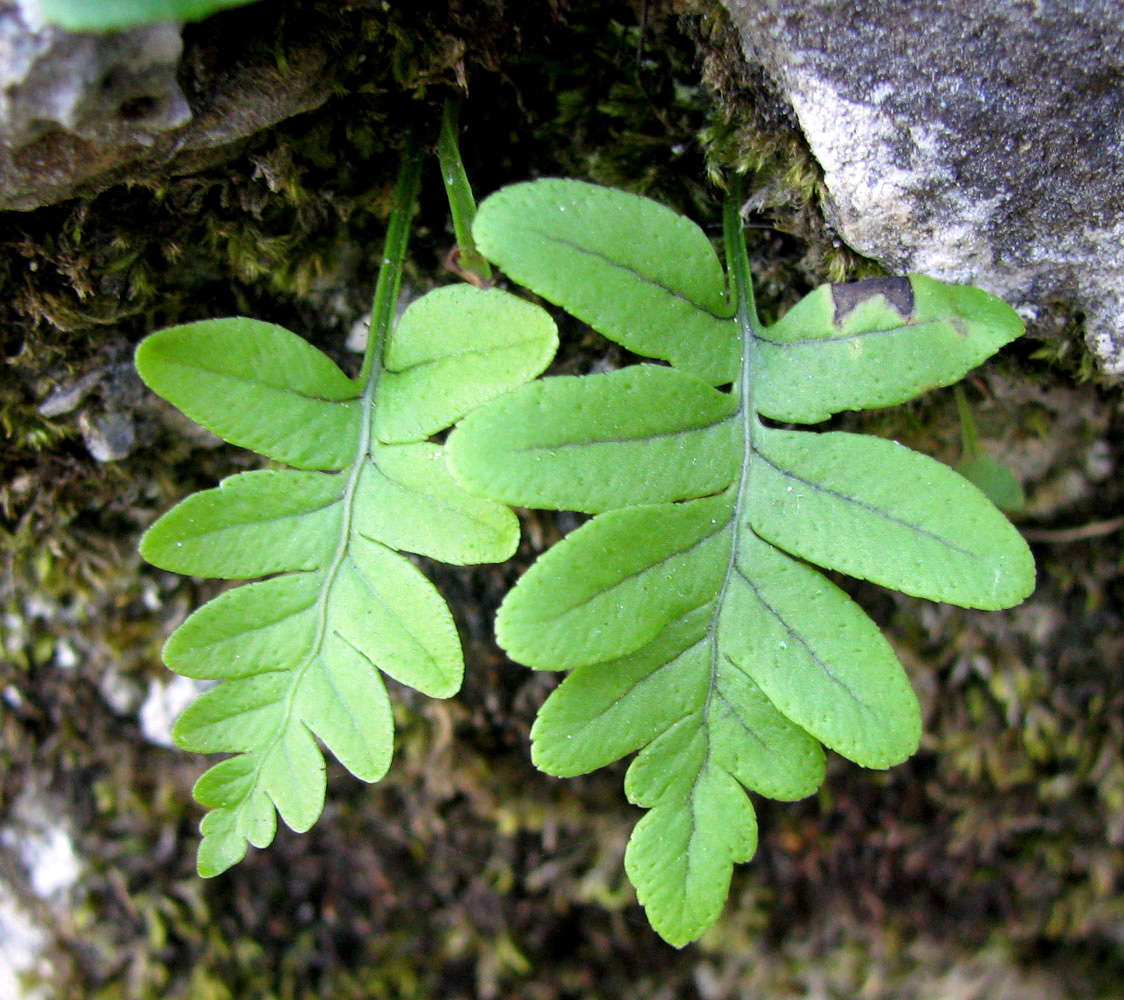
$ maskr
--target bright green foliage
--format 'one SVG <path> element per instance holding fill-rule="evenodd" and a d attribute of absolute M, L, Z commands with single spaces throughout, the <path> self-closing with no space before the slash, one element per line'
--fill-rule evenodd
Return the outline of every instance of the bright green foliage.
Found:
<path fill-rule="evenodd" d="M 284 328 L 248 319 L 207 320 L 154 333 L 139 346 L 135 362 L 146 383 L 193 419 L 226 439 L 296 468 L 247 472 L 186 499 L 152 526 L 142 541 L 142 553 L 152 564 L 181 573 L 234 579 L 269 578 L 230 590 L 197 611 L 169 638 L 164 655 L 169 668 L 189 677 L 224 679 L 183 712 L 173 732 L 179 746 L 195 752 L 236 754 L 212 767 L 197 783 L 195 797 L 211 810 L 203 820 L 198 865 L 203 876 L 214 876 L 242 859 L 248 843 L 261 848 L 273 840 L 277 813 L 296 831 L 308 830 L 323 810 L 325 765 L 314 735 L 359 779 L 377 781 L 389 767 L 394 726 L 381 672 L 434 698 L 457 692 L 465 667 L 450 611 L 434 587 L 400 550 L 460 565 L 505 560 L 518 544 L 518 522 L 509 508 L 467 493 L 449 475 L 441 446 L 426 441 L 472 408 L 539 374 L 557 346 L 553 323 L 542 310 L 503 292 L 458 286 L 438 289 L 412 304 L 360 380 L 351 380 L 326 356 Z"/>
<path fill-rule="evenodd" d="M 1022 510 L 1026 502 L 1026 497 L 1021 485 L 1010 468 L 990 456 L 981 454 L 971 458 L 962 459 L 955 467 L 957 471 L 981 490 L 999 509 L 1009 513 L 1017 513 Z"/>
<path fill-rule="evenodd" d="M 179 22 L 198 21 L 218 11 L 245 5 L 256 0 L 39 0 L 39 7 L 46 22 L 74 32 L 102 32 L 120 30 L 163 21 Z"/>
<path fill-rule="evenodd" d="M 955 467 L 957 471 L 981 490 L 999 509 L 1009 513 L 1017 513 L 1025 506 L 1026 498 L 1022 486 L 1009 467 L 981 451 L 974 419 L 963 389 L 958 385 L 953 388 L 961 425 L 962 455 Z"/>
<path fill-rule="evenodd" d="M 548 180 L 506 188 L 483 203 L 474 230 L 479 248 L 511 276 L 635 352 L 671 363 L 534 382 L 468 415 L 447 442 L 451 468 L 467 488 L 506 503 L 597 514 L 539 559 L 502 603 L 497 638 L 514 659 L 537 668 L 573 671 L 543 705 L 532 733 L 536 765 L 560 777 L 585 773 L 639 749 L 624 785 L 631 801 L 649 810 L 632 835 L 625 866 L 656 931 L 676 946 L 693 940 L 718 918 L 735 863 L 750 859 L 757 845 L 754 813 L 745 789 L 786 801 L 811 794 L 824 778 L 822 744 L 866 767 L 887 768 L 914 753 L 921 733 L 917 701 L 890 645 L 860 608 L 808 562 L 934 600 L 981 608 L 1013 606 L 1033 589 L 1034 565 L 1023 539 L 981 493 L 950 468 L 895 443 L 862 435 L 784 430 L 762 420 L 813 424 L 842 409 L 889 405 L 957 379 L 1021 333 L 1022 323 L 1004 303 L 976 289 L 950 286 L 919 276 L 819 288 L 770 328 L 756 319 L 737 207 L 727 209 L 727 253 L 737 309 L 731 306 L 719 260 L 701 229 L 650 200 L 577 182 Z"/>

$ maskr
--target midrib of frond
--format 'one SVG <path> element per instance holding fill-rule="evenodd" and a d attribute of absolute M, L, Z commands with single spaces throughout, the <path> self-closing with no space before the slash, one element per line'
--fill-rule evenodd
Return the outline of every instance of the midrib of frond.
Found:
<path fill-rule="evenodd" d="M 741 345 L 741 360 L 738 379 L 733 388 L 737 401 L 736 418 L 742 422 L 742 458 L 728 526 L 732 536 L 728 560 L 708 628 L 708 641 L 710 648 L 710 674 L 701 719 L 706 741 L 706 748 L 698 776 L 692 786 L 691 800 L 699 780 L 708 766 L 711 749 L 710 716 L 712 705 L 720 698 L 719 683 L 720 653 L 718 647 L 718 627 L 729 588 L 738 571 L 739 531 L 748 493 L 750 472 L 754 449 L 754 434 L 757 424 L 752 389 L 757 360 L 757 343 L 761 333 L 760 321 L 757 317 L 740 218 L 740 185 L 734 184 L 729 195 L 724 213 L 726 262 L 731 294 L 735 296 L 737 309 L 735 320 Z"/>
<path fill-rule="evenodd" d="M 358 445 L 342 498 L 343 507 L 340 535 L 334 554 L 326 570 L 316 603 L 316 629 L 307 654 L 301 662 L 290 670 L 290 678 L 279 723 L 268 743 L 257 752 L 257 759 L 252 782 L 236 808 L 250 801 L 257 792 L 265 763 L 294 723 L 294 708 L 297 692 L 306 673 L 321 655 L 328 628 L 328 604 L 340 570 L 348 558 L 351 546 L 355 499 L 361 472 L 369 456 L 373 422 L 372 405 L 381 365 L 375 364 L 359 399 L 363 408 Z"/>

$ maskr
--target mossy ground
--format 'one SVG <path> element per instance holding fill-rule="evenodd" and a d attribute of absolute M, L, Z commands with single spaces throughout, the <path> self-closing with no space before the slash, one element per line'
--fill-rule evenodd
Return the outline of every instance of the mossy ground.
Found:
<path fill-rule="evenodd" d="M 463 694 L 444 704 L 397 691 L 398 756 L 387 780 L 368 788 L 332 768 L 327 811 L 309 835 L 288 834 L 216 881 L 200 882 L 192 870 L 199 815 L 189 791 L 204 762 L 145 742 L 132 708 L 118 715 L 105 698 L 108 676 L 140 690 L 163 674 L 158 651 L 166 632 L 215 587 L 157 572 L 134 555 L 138 533 L 173 501 L 246 465 L 251 456 L 228 447 L 203 447 L 115 377 L 141 335 L 166 324 L 236 312 L 287 325 L 351 366 L 343 340 L 369 303 L 401 137 L 412 120 L 436 124 L 443 95 L 467 80 L 462 154 L 479 193 L 543 173 L 586 177 L 653 195 L 715 228 L 721 193 L 707 178 L 733 162 L 756 170 L 752 251 L 763 312 L 776 314 L 815 284 L 872 270 L 833 241 L 819 214 L 817 169 L 765 83 L 741 67 L 717 2 L 426 1 L 410 4 L 301 2 L 228 13 L 280 62 L 295 38 L 330 48 L 334 97 L 322 108 L 254 138 L 222 164 L 185 177 L 151 177 L 36 212 L 7 216 L 0 240 L 0 325 L 9 372 L 0 398 L 3 654 L 0 670 L 0 818 L 22 790 L 38 784 L 64 803 L 87 871 L 75 911 L 51 916 L 56 964 L 50 995 L 62 998 L 452 998 L 987 997 L 1117 997 L 1124 974 L 1124 703 L 1115 680 L 1124 657 L 1121 533 L 1095 533 L 1123 509 L 1120 391 L 1078 378 L 1081 364 L 1051 365 L 1059 341 L 1026 341 L 975 375 L 968 388 L 983 443 L 1017 470 L 1031 497 L 1023 523 L 1038 532 L 1039 590 L 1020 610 L 984 615 L 853 587 L 898 648 L 924 704 L 926 741 L 915 759 L 883 775 L 834 761 L 821 795 L 798 805 L 758 802 L 763 838 L 755 861 L 737 870 L 725 918 L 699 945 L 675 953 L 650 932 L 622 872 L 623 850 L 636 815 L 619 789 L 624 766 L 565 783 L 538 774 L 527 760 L 529 722 L 553 681 L 506 662 L 490 637 L 491 615 L 507 585 L 560 530 L 551 516 L 525 515 L 525 539 L 515 567 L 432 571 L 455 611 L 470 665 Z M 864 426 L 953 462 L 958 432 L 952 393 L 941 390 L 906 407 L 866 416 Z M 451 241 L 442 191 L 431 168 L 412 244 L 411 281 L 421 287 L 449 279 L 440 264 Z M 138 438 L 126 459 L 99 464 L 86 452 L 76 419 L 126 409 Z M 567 321 L 557 370 L 580 371 L 606 362 L 601 339 Z M 47 419 L 37 411 L 52 387 L 100 370 L 79 409 Z M 218 19 L 189 30 L 189 43 L 217 59 L 226 36 Z M 1052 529 L 1092 526 L 1074 541 Z"/>

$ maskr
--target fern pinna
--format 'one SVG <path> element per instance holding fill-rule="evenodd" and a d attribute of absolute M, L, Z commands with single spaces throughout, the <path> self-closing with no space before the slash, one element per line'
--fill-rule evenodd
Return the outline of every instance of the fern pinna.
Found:
<path fill-rule="evenodd" d="M 196 421 L 228 440 L 293 467 L 238 474 L 182 502 L 149 528 L 141 552 L 153 564 L 175 572 L 232 579 L 267 578 L 229 590 L 191 615 L 168 639 L 164 656 L 169 668 L 189 677 L 224 680 L 184 711 L 173 731 L 179 747 L 203 753 L 233 753 L 199 778 L 194 795 L 210 812 L 203 818 L 197 868 L 203 876 L 216 875 L 242 859 L 249 845 L 266 847 L 275 835 L 277 811 L 292 830 L 305 831 L 320 817 L 325 797 L 325 766 L 315 736 L 358 778 L 375 782 L 387 771 L 392 753 L 393 719 L 381 672 L 432 697 L 447 697 L 459 690 L 465 664 L 450 611 L 436 589 L 401 551 L 459 564 L 505 560 L 518 545 L 518 522 L 506 506 L 466 493 L 447 471 L 442 446 L 426 441 L 475 406 L 541 373 L 557 347 L 553 322 L 542 309 L 501 291 L 459 286 L 440 288 L 415 301 L 391 330 L 420 165 L 416 147 L 404 160 L 375 297 L 369 346 L 359 378 L 349 379 L 325 354 L 281 327 L 245 318 L 205 321 L 159 331 L 140 344 L 135 364 L 148 385 Z"/>
<path fill-rule="evenodd" d="M 651 200 L 577 181 L 544 180 L 503 189 L 484 202 L 473 228 L 479 248 L 512 277 L 632 351 L 669 364 L 640 364 L 609 373 L 541 380 L 491 402 L 463 420 L 447 442 L 452 471 L 469 489 L 502 503 L 596 514 L 541 557 L 503 601 L 496 624 L 499 642 L 515 660 L 536 668 L 572 671 L 541 708 L 532 733 L 535 764 L 555 776 L 582 774 L 638 750 L 624 784 L 630 801 L 649 810 L 631 836 L 625 866 L 653 926 L 669 942 L 683 946 L 718 919 L 735 864 L 755 854 L 755 815 L 745 789 L 786 801 L 810 795 L 824 778 L 823 744 L 864 767 L 887 768 L 914 753 L 921 733 L 918 704 L 892 648 L 863 610 L 809 563 L 930 599 L 990 610 L 1014 605 L 1034 587 L 1033 559 L 1019 534 L 979 491 L 949 467 L 891 441 L 851 433 L 794 431 L 771 422 L 816 424 L 837 411 L 889 405 L 954 381 L 1022 332 L 1022 323 L 1009 307 L 984 292 L 915 276 L 817 288 L 772 326 L 762 327 L 755 311 L 737 202 L 731 198 L 724 217 L 731 295 L 716 254 L 700 228 Z"/>

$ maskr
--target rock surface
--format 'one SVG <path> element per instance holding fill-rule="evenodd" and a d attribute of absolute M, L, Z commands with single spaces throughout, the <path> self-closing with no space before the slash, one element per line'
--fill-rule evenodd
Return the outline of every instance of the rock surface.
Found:
<path fill-rule="evenodd" d="M 65 805 L 30 784 L 12 805 L 0 830 L 0 853 L 4 854 L 6 879 L 0 881 L 0 996 L 25 1000 L 45 1000 L 49 995 L 43 987 L 24 989 L 20 979 L 30 974 L 46 977 L 51 969 L 47 954 L 49 931 L 36 921 L 47 915 L 64 923 L 81 890 L 82 863 L 75 851 Z"/>
<path fill-rule="evenodd" d="M 143 176 L 148 163 L 156 164 L 158 176 L 199 167 L 215 151 L 285 118 L 318 106 L 329 96 L 323 73 L 323 54 L 311 55 L 308 64 L 280 68 L 247 64 L 219 74 L 181 73 L 181 62 L 186 62 L 180 25 L 162 24 L 102 35 L 73 34 L 40 23 L 32 0 L 0 0 L 0 210 L 29 210 L 80 194 L 92 193 L 122 179 Z"/>
<path fill-rule="evenodd" d="M 1034 320 L 1060 299 L 1084 311 L 1087 343 L 1107 373 L 1124 377 L 1124 2 L 1120 0 L 1004 0 L 983 6 L 971 0 L 846 0 L 724 0 L 737 26 L 748 59 L 765 67 L 793 108 L 812 151 L 824 170 L 829 220 L 848 244 L 894 271 L 921 271 L 942 279 L 976 284 L 1002 295 Z"/>

